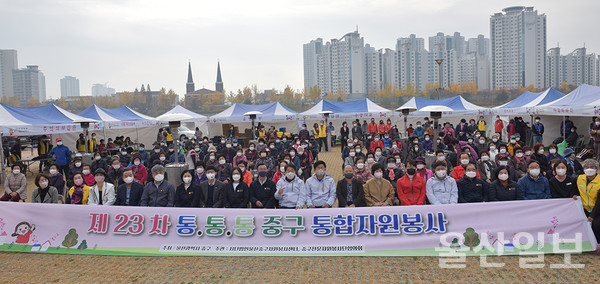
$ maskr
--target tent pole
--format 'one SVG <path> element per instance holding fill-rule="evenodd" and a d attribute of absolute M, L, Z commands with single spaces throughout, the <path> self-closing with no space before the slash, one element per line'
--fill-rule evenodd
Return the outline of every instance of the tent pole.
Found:
<path fill-rule="evenodd" d="M 563 134 L 562 132 L 563 136 L 563 141 L 566 140 L 566 129 L 565 120 L 565 116 L 563 115 L 562 129 L 563 131 L 562 130 Z"/>
<path fill-rule="evenodd" d="M 138 128 L 136 125 L 136 141 L 135 141 L 137 145 L 139 142 L 139 137 Z M 139 145 L 138 146 L 139 148 Z"/>

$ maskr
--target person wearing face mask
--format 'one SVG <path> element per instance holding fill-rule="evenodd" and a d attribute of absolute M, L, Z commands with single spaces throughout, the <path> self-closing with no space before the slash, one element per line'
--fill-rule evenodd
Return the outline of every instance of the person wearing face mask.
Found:
<path fill-rule="evenodd" d="M 375 149 L 374 155 L 374 159 L 375 161 L 383 166 L 385 166 L 387 161 L 387 156 L 384 155 L 382 148 L 379 148 L 379 147 Z"/>
<path fill-rule="evenodd" d="M 290 156 L 289 161 L 291 161 L 287 164 L 294 164 L 298 169 L 300 166 L 300 159 L 297 154 L 296 150 L 292 148 L 292 149 L 289 150 L 289 154 L 288 155 Z"/>
<path fill-rule="evenodd" d="M 463 178 L 466 172 L 466 166 L 473 161 L 471 161 L 471 155 L 466 153 L 462 153 L 459 157 L 460 158 L 459 162 L 461 163 L 455 167 L 454 168 L 452 174 L 452 178 L 457 181 Z M 476 176 L 477 178 L 481 178 L 481 176 L 477 170 L 476 171 Z"/>
<path fill-rule="evenodd" d="M 341 180 L 337 182 L 336 189 L 336 194 L 338 202 L 338 206 L 341 208 L 348 207 L 365 207 L 366 205 L 363 184 L 363 182 L 355 178 L 354 177 L 354 170 L 352 166 L 345 166 L 343 172 L 344 176 Z"/>
<path fill-rule="evenodd" d="M 227 163 L 231 163 L 233 162 L 233 158 L 236 157 L 237 153 L 237 151 L 232 148 L 232 144 L 231 141 L 227 141 L 224 148 L 223 147 L 219 153 L 225 157 Z"/>
<path fill-rule="evenodd" d="M 508 144 L 506 144 L 506 146 L 507 150 L 510 155 L 514 155 L 514 149 L 518 147 L 518 148 L 522 148 L 521 147 L 517 142 L 516 139 L 516 135 L 515 137 L 514 135 L 510 137 L 510 140 Z"/>
<path fill-rule="evenodd" d="M 82 167 L 82 172 L 84 179 L 85 184 L 91 187 L 92 186 L 96 183 L 95 181 L 95 177 L 91 170 L 90 166 L 84 164 Z"/>
<path fill-rule="evenodd" d="M 196 167 L 195 174 L 194 172 L 193 179 L 194 183 L 199 184 L 207 180 L 207 178 L 205 170 L 206 167 L 203 162 L 199 162 Z"/>
<path fill-rule="evenodd" d="M 484 181 L 477 177 L 478 170 L 475 164 L 469 163 L 466 167 L 466 172 L 463 178 L 460 179 L 456 182 L 458 190 L 458 203 L 466 203 L 489 202 L 489 194 L 488 183 Z"/>
<path fill-rule="evenodd" d="M 307 179 L 311 176 L 312 165 L 311 162 L 312 162 L 311 153 L 309 149 L 306 149 L 302 147 L 297 149 L 297 155 L 298 155 L 300 162 L 300 167 L 297 172 L 299 178 L 303 180 L 303 181 Z"/>
<path fill-rule="evenodd" d="M 478 162 L 477 163 L 477 169 L 481 176 L 481 179 L 485 181 L 489 184 L 491 184 L 495 170 L 496 166 L 491 160 L 489 154 L 485 151 L 481 151 L 480 154 L 480 158 Z"/>
<path fill-rule="evenodd" d="M 227 183 L 231 181 L 229 179 L 231 174 L 232 168 L 231 164 L 227 163 L 224 156 L 223 155 L 219 155 L 217 159 L 218 160 L 217 169 L 217 179 L 222 182 Z"/>
<path fill-rule="evenodd" d="M 451 177 L 446 174 L 447 170 L 445 164 L 439 162 L 435 162 L 432 167 L 435 172 L 434 176 L 427 180 L 426 185 L 426 192 L 427 198 L 430 204 L 456 204 L 458 200 L 458 189 L 455 180 Z"/>
<path fill-rule="evenodd" d="M 247 161 L 253 165 L 255 165 L 254 164 L 258 158 L 258 152 L 256 149 L 256 145 L 254 142 L 250 142 L 252 143 L 249 143 L 249 148 L 245 150 L 244 155 L 246 157 Z"/>
<path fill-rule="evenodd" d="M 558 148 L 556 144 L 551 144 L 550 146 L 549 144 L 548 150 L 549 154 L 546 157 L 546 158 L 549 164 L 551 162 L 549 161 L 556 159 L 560 160 L 564 158 L 557 152 Z"/>
<path fill-rule="evenodd" d="M 274 195 L 277 189 L 276 186 L 276 181 L 268 179 L 268 170 L 265 164 L 257 164 L 258 177 L 249 185 L 249 198 L 252 208 L 275 208 L 275 199 Z M 283 171 L 285 174 L 285 167 Z"/>
<path fill-rule="evenodd" d="M 540 166 L 538 162 L 533 160 L 528 163 L 528 173 L 523 177 L 519 179 L 518 183 L 522 193 L 523 200 L 544 199 L 548 199 L 552 198 L 550 191 L 550 187 L 548 179 L 541 175 Z"/>
<path fill-rule="evenodd" d="M 268 155 L 268 151 L 266 149 L 262 149 L 264 150 L 260 151 L 259 157 L 256 161 L 256 164 L 263 164 L 267 165 L 269 172 L 273 172 L 274 171 L 275 163 L 272 158 Z"/>
<path fill-rule="evenodd" d="M 276 170 L 276 171 L 272 178 L 272 181 L 276 183 L 285 175 L 285 170 L 288 164 L 290 164 L 283 160 L 279 162 L 278 167 Z"/>
<path fill-rule="evenodd" d="M 79 137 L 76 141 L 76 146 L 77 152 L 85 152 L 86 150 L 86 143 L 85 138 L 83 133 L 81 133 L 80 132 Z"/>
<path fill-rule="evenodd" d="M 330 175 L 326 173 L 326 163 L 320 160 L 314 163 L 315 173 L 311 177 L 307 179 L 305 183 L 306 197 L 306 204 L 308 208 L 329 208 L 335 203 L 336 197 L 336 192 L 335 181 Z"/>
<path fill-rule="evenodd" d="M 7 201 L 18 202 L 27 198 L 27 180 L 25 175 L 20 170 L 24 167 L 19 163 L 14 163 L 11 167 L 12 173 L 6 174 L 5 181 L 4 189 L 5 193 L 0 197 L 0 201 Z"/>
<path fill-rule="evenodd" d="M 310 133 L 308 129 L 306 124 L 303 124 L 299 132 L 298 136 L 300 140 L 304 141 L 309 140 L 310 136 Z"/>
<path fill-rule="evenodd" d="M 516 123 L 514 119 L 510 119 L 509 122 L 509 123 L 506 127 L 507 135 L 510 139 L 511 138 L 515 135 L 516 131 Z"/>
<path fill-rule="evenodd" d="M 417 141 L 416 144 L 413 140 L 413 142 L 408 150 L 408 153 L 406 159 L 410 161 L 411 160 L 415 160 L 419 157 L 423 157 L 425 155 L 424 154 L 420 145 L 421 144 L 417 142 L 419 141 L 415 139 Z"/>
<path fill-rule="evenodd" d="M 95 153 L 94 155 L 94 159 L 91 164 L 91 170 L 94 171 L 100 168 L 104 169 L 106 172 L 108 169 L 108 165 L 106 162 L 106 160 L 102 159 L 102 157 L 100 153 Z"/>
<path fill-rule="evenodd" d="M 502 133 L 504 128 L 504 123 L 501 119 L 499 115 L 495 117 L 497 118 L 496 119 L 494 125 L 495 134 L 499 136 L 497 137 L 502 137 Z"/>
<path fill-rule="evenodd" d="M 489 201 L 503 201 L 522 200 L 521 190 L 518 184 L 509 178 L 509 168 L 505 166 L 499 166 L 496 170 L 494 181 L 492 183 L 489 188 Z"/>
<path fill-rule="evenodd" d="M 366 205 L 370 207 L 373 206 L 392 206 L 395 195 L 393 187 L 390 182 L 383 177 L 383 167 L 379 164 L 375 164 L 371 169 L 371 173 L 373 176 L 373 178 L 367 182 L 364 186 L 365 197 Z"/>
<path fill-rule="evenodd" d="M 37 188 L 33 190 L 32 195 L 32 203 L 58 203 L 59 198 L 59 194 L 56 188 L 50 185 L 50 179 L 46 174 L 40 173 L 36 177 L 34 182 Z"/>
<path fill-rule="evenodd" d="M 344 159 L 344 167 L 346 166 L 350 166 L 354 167 L 355 165 L 356 152 L 353 149 L 349 151 L 349 155 Z"/>
<path fill-rule="evenodd" d="M 266 144 L 266 141 L 264 139 L 260 139 L 258 140 L 259 142 L 257 146 L 257 149 L 256 150 L 260 153 L 262 151 L 267 149 L 268 148 Z"/>
<path fill-rule="evenodd" d="M 421 157 L 417 157 L 414 161 L 415 161 L 416 167 L 416 175 L 422 177 L 426 180 L 427 180 L 433 176 L 433 172 L 429 169 L 426 167 L 426 163 L 425 158 Z"/>
<path fill-rule="evenodd" d="M 592 159 L 587 159 L 583 161 L 584 174 L 577 177 L 577 184 L 583 205 L 584 210 L 587 216 L 592 217 L 595 223 L 599 218 L 597 217 L 599 208 L 596 206 L 598 202 L 598 194 L 600 190 L 600 176 L 598 173 L 599 164 L 596 160 Z M 595 234 L 597 232 L 594 230 Z"/>
<path fill-rule="evenodd" d="M 98 141 L 95 133 L 92 133 L 90 138 L 86 142 L 85 147 L 85 151 L 89 153 L 93 153 L 98 151 L 98 147 L 99 143 Z"/>
<path fill-rule="evenodd" d="M 175 199 L 175 189 L 172 183 L 165 179 L 165 168 L 161 165 L 156 165 L 151 168 L 152 173 L 153 181 L 146 184 L 140 202 L 140 206 L 149 207 L 173 207 Z"/>
<path fill-rule="evenodd" d="M 432 142 L 429 134 L 425 134 L 424 137 L 423 141 L 421 142 L 422 148 L 424 152 L 429 152 L 433 151 L 433 140 Z"/>
<path fill-rule="evenodd" d="M 81 157 L 76 156 L 73 163 L 69 168 L 68 176 L 66 177 L 71 180 L 75 172 L 82 172 L 83 168 L 82 159 Z"/>
<path fill-rule="evenodd" d="M 386 166 L 384 169 L 384 178 L 390 182 L 394 188 L 395 191 L 396 187 L 396 184 L 397 180 L 403 176 L 404 176 L 404 173 L 402 169 L 397 165 L 394 157 L 390 155 L 390 157 L 386 159 L 384 163 L 379 163 Z"/>
<path fill-rule="evenodd" d="M 377 129 L 377 124 L 374 119 L 375 118 L 371 118 L 371 122 L 368 125 L 368 134 L 372 136 L 375 136 L 377 133 L 378 127 Z"/>
<path fill-rule="evenodd" d="M 348 139 L 350 138 L 350 129 L 347 125 L 347 123 L 345 120 L 342 124 L 342 126 L 340 129 L 340 137 L 341 147 L 342 151 L 346 148 Z"/>
<path fill-rule="evenodd" d="M 94 172 L 95 183 L 90 189 L 89 197 L 88 201 L 88 205 L 103 205 L 110 206 L 114 204 L 116 200 L 116 197 L 114 185 L 105 181 L 106 179 L 106 173 L 103 169 L 99 169 Z"/>
<path fill-rule="evenodd" d="M 50 138 L 46 135 L 44 135 L 39 141 L 37 146 L 38 154 L 39 159 L 40 159 L 38 171 L 41 173 L 48 165 L 50 163 L 46 160 L 50 157 L 50 152 L 52 148 L 52 143 L 51 145 Z"/>
<path fill-rule="evenodd" d="M 528 167 L 528 161 L 524 155 L 523 151 L 520 147 L 516 147 L 514 151 L 515 155 L 510 159 L 509 165 L 510 167 L 516 170 L 516 174 L 520 177 L 522 177 L 526 175 Z M 540 166 L 540 171 L 544 174 L 543 170 L 542 172 Z"/>
<path fill-rule="evenodd" d="M 365 183 L 372 179 L 373 178 L 370 171 L 369 170 L 366 166 L 365 163 L 365 158 L 361 157 L 357 157 L 356 160 L 356 165 L 354 170 L 355 174 L 354 175 L 356 179 L 361 181 L 361 182 Z"/>
<path fill-rule="evenodd" d="M 344 144 L 346 145 L 342 146 L 342 160 L 345 161 L 345 160 L 349 155 L 350 152 L 353 151 L 354 147 L 354 143 L 352 139 L 346 139 Z"/>
<path fill-rule="evenodd" d="M 175 163 L 176 156 L 179 163 L 185 163 L 185 156 L 181 152 L 177 151 L 176 150 L 177 147 L 171 146 L 169 149 L 169 158 L 168 163 Z"/>
<path fill-rule="evenodd" d="M 65 181 L 64 177 L 59 171 L 59 166 L 56 164 L 50 164 L 49 171 L 49 176 L 50 184 L 56 188 L 61 198 L 61 201 L 64 201 L 64 197 L 63 197 L 65 185 Z"/>
<path fill-rule="evenodd" d="M 138 182 L 145 184 L 146 180 L 147 180 L 148 174 L 146 167 L 141 163 L 141 158 L 137 152 L 135 155 L 134 153 L 132 160 L 132 164 L 130 167 L 133 171 L 134 175 L 134 179 Z"/>
<path fill-rule="evenodd" d="M 498 161 L 500 154 L 508 156 L 510 158 L 513 156 L 508 152 L 506 144 L 501 144 L 497 146 L 498 154 L 497 156 L 496 154 L 496 163 L 498 163 Z"/>
<path fill-rule="evenodd" d="M 379 138 L 377 135 L 376 138 L 375 136 L 372 142 L 371 140 L 370 146 L 370 150 L 373 152 L 375 152 L 376 148 L 383 148 L 383 143 Z"/>
<path fill-rule="evenodd" d="M 551 168 L 545 154 L 544 147 L 544 145 L 540 143 L 536 143 L 533 148 L 533 152 L 530 160 L 536 160 L 540 164 L 540 168 L 543 173 L 545 173 L 551 170 Z"/>
<path fill-rule="evenodd" d="M 150 158 L 150 156 L 148 152 L 146 151 L 145 146 L 144 144 L 140 144 L 138 149 L 137 154 L 139 154 L 141 158 L 141 160 L 144 165 L 148 165 Z"/>
<path fill-rule="evenodd" d="M 196 168 L 196 165 L 198 161 L 198 154 L 194 148 L 188 150 L 186 155 L 185 158 L 185 163 L 188 167 L 188 169 L 193 170 Z"/>
<path fill-rule="evenodd" d="M 279 180 L 276 185 L 276 191 L 274 194 L 275 199 L 279 201 L 279 208 L 286 209 L 299 209 L 303 208 L 306 203 L 306 198 L 307 196 L 305 187 L 305 183 L 298 177 L 296 173 L 296 169 L 294 165 L 287 165 L 286 170 L 285 177 Z"/>
<path fill-rule="evenodd" d="M 578 194 L 579 196 L 579 191 L 577 187 L 576 180 L 570 177 L 567 173 L 568 163 L 564 160 L 560 160 L 554 164 L 553 168 L 555 175 L 551 177 L 549 181 L 552 198 L 573 198 L 577 199 Z"/>
<path fill-rule="evenodd" d="M 123 148 L 122 148 L 119 153 L 119 161 L 120 161 L 123 168 L 127 168 L 131 161 L 131 157 L 128 152 L 127 149 Z"/>
<path fill-rule="evenodd" d="M 113 159 L 111 165 L 109 169 L 107 181 L 117 187 L 123 182 L 122 177 L 122 175 L 124 167 L 122 167 L 120 161 L 117 159 Z"/>
<path fill-rule="evenodd" d="M 535 117 L 535 120 L 533 124 L 532 130 L 533 136 L 533 140 L 532 142 L 534 145 L 538 143 L 542 143 L 544 131 L 544 126 L 541 122 L 541 121 L 540 117 Z"/>
<path fill-rule="evenodd" d="M 194 170 L 185 170 L 181 175 L 181 179 L 182 183 L 176 188 L 175 192 L 175 196 L 174 207 L 193 207 L 193 202 L 194 198 L 197 193 L 196 191 L 200 190 L 199 185 L 193 182 Z"/>
<path fill-rule="evenodd" d="M 411 205 L 424 205 L 426 200 L 426 180 L 422 177 L 416 174 L 416 170 L 417 164 L 414 162 L 406 162 L 406 175 L 403 176 L 396 181 L 396 190 L 400 205 L 402 206 Z"/>
<path fill-rule="evenodd" d="M 600 162 L 600 118 L 596 118 L 589 132 L 590 136 L 593 140 L 593 146 L 594 152 L 596 156 L 596 160 Z"/>
<path fill-rule="evenodd" d="M 446 165 L 447 173 L 447 175 L 451 175 L 453 168 L 454 168 L 452 162 L 448 159 L 446 158 L 444 150 L 439 149 L 435 151 L 436 156 L 436 160 L 432 163 L 435 163 L 440 162 Z M 433 176 L 433 171 L 430 176 L 429 177 Z M 427 177 L 426 181 L 428 179 Z"/>
<path fill-rule="evenodd" d="M 159 145 L 155 145 L 150 154 L 149 161 L 149 163 L 152 163 L 153 161 L 158 159 L 160 154 L 162 151 L 161 147 Z"/>
<path fill-rule="evenodd" d="M 130 169 L 125 169 L 123 172 L 123 178 L 124 182 L 117 188 L 116 195 L 116 199 L 114 205 L 121 206 L 139 206 L 140 201 L 144 190 L 144 185 L 134 180 L 133 171 Z"/>
<path fill-rule="evenodd" d="M 412 135 L 418 138 L 419 140 L 423 138 L 425 132 L 425 128 L 423 128 L 420 121 L 419 120 L 416 124 L 416 127 L 413 132 Z"/>
<path fill-rule="evenodd" d="M 361 125 L 359 120 L 354 120 L 353 123 L 351 131 L 352 133 L 352 138 L 355 139 L 359 140 L 359 141 L 363 139 L 363 135 L 367 133 L 363 132 Z"/>
<path fill-rule="evenodd" d="M 73 186 L 69 190 L 67 194 L 65 204 L 70 204 L 87 205 L 90 190 L 89 186 L 85 185 L 82 173 L 78 172 L 73 175 L 73 180 L 72 182 Z"/>
<path fill-rule="evenodd" d="M 583 167 L 580 162 L 576 159 L 575 154 L 572 148 L 566 148 L 564 151 L 563 155 L 565 159 L 565 161 L 567 165 L 567 175 L 575 179 L 580 175 L 583 174 Z"/>
<path fill-rule="evenodd" d="M 200 190 L 197 190 L 193 201 L 194 207 L 217 208 L 223 208 L 223 200 L 222 196 L 225 184 L 217 179 L 217 172 L 216 168 L 208 165 L 205 169 L 207 180 L 199 184 Z"/>

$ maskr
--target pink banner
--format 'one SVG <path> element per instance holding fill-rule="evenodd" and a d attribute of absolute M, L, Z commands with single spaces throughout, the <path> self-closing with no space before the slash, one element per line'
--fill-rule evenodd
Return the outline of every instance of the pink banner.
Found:
<path fill-rule="evenodd" d="M 597 244 L 582 209 L 581 202 L 570 199 L 553 199 L 548 200 L 439 205 L 356 208 L 303 209 L 298 210 L 272 209 L 163 208 L 14 203 L 5 202 L 0 205 L 0 250 L 31 252 L 112 255 L 386 255 L 437 256 L 447 251 L 463 252 L 467 255 L 580 252 L 593 250 Z"/>

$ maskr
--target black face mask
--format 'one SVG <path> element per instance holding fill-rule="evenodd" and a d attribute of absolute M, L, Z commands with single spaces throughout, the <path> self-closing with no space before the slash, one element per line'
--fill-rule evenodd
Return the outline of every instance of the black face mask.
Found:
<path fill-rule="evenodd" d="M 352 173 L 348 173 L 344 175 L 346 179 L 352 179 L 354 176 L 354 174 Z"/>
<path fill-rule="evenodd" d="M 407 170 L 407 174 L 410 175 L 414 175 L 416 173 L 416 169 L 412 168 L 408 169 Z"/>

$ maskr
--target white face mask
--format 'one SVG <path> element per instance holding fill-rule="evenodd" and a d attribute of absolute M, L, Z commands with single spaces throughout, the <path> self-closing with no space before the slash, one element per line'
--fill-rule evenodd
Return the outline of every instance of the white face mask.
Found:
<path fill-rule="evenodd" d="M 499 140 L 497 138 L 493 138 L 492 140 L 493 142 L 497 142 Z"/>
<path fill-rule="evenodd" d="M 134 164 L 135 166 L 139 166 L 140 164 L 140 162 L 139 161 L 135 161 Z"/>
<path fill-rule="evenodd" d="M 209 158 L 210 160 L 214 160 L 215 158 L 215 156 L 210 156 Z"/>
<path fill-rule="evenodd" d="M 437 160 L 440 161 L 444 161 L 445 160 L 445 156 L 437 156 Z"/>
<path fill-rule="evenodd" d="M 113 165 L 113 167 L 116 171 L 117 170 L 120 168 L 120 165 Z"/>
<path fill-rule="evenodd" d="M 104 176 L 95 176 L 95 181 L 98 182 L 103 182 L 105 180 Z"/>
<path fill-rule="evenodd" d="M 238 157 L 241 157 L 242 155 L 241 151 L 240 153 L 239 151 L 237 154 Z"/>
<path fill-rule="evenodd" d="M 297 175 L 293 172 L 287 172 L 286 174 L 286 178 L 289 180 L 293 180 L 296 176 Z"/>
<path fill-rule="evenodd" d="M 526 156 L 530 156 L 531 155 L 531 151 L 526 151 L 525 154 Z"/>
<path fill-rule="evenodd" d="M 85 175 L 89 174 L 90 172 L 90 170 L 84 170 L 81 172 Z"/>
<path fill-rule="evenodd" d="M 585 169 L 584 172 L 586 176 L 595 176 L 597 172 L 597 170 L 596 169 L 588 168 L 589 169 Z"/>
<path fill-rule="evenodd" d="M 417 169 L 418 169 L 420 170 L 424 168 L 424 165 L 422 164 L 417 164 Z"/>
<path fill-rule="evenodd" d="M 154 180 L 160 182 L 164 179 L 164 175 L 162 174 L 157 174 L 154 176 Z"/>
<path fill-rule="evenodd" d="M 516 157 L 521 158 L 522 158 L 524 154 L 521 152 L 517 153 L 516 152 Z"/>
<path fill-rule="evenodd" d="M 464 174 L 469 178 L 475 178 L 476 176 L 476 172 L 472 171 L 468 171 Z"/>
<path fill-rule="evenodd" d="M 236 175 L 232 175 L 232 179 L 235 181 L 239 181 L 240 179 L 240 175 L 238 174 L 234 174 Z"/>
<path fill-rule="evenodd" d="M 469 160 L 467 159 L 462 159 L 461 162 L 462 165 L 467 165 L 469 162 Z"/>
<path fill-rule="evenodd" d="M 511 139 L 510 142 L 510 143 L 515 144 L 516 142 L 516 140 L 515 139 Z"/>
<path fill-rule="evenodd" d="M 540 149 L 538 152 L 538 154 L 543 155 L 544 153 L 544 149 Z"/>
<path fill-rule="evenodd" d="M 565 169 L 556 169 L 556 172 L 558 176 L 564 176 L 566 174 L 567 170 Z"/>
<path fill-rule="evenodd" d="M 207 173 L 206 175 L 209 180 L 213 180 L 215 178 L 215 174 L 213 173 Z"/>
<path fill-rule="evenodd" d="M 219 164 L 222 165 L 223 165 L 227 162 L 224 160 L 219 160 Z"/>
<path fill-rule="evenodd" d="M 14 169 L 13 172 L 13 174 L 17 175 L 20 174 L 20 170 L 18 169 Z"/>
<path fill-rule="evenodd" d="M 298 155 L 302 156 L 302 155 L 305 153 L 301 151 L 297 153 L 299 154 Z M 265 156 L 266 156 L 266 155 L 265 154 Z"/>
<path fill-rule="evenodd" d="M 355 151 L 356 153 L 360 153 L 362 151 L 360 149 L 356 149 Z"/>
<path fill-rule="evenodd" d="M 127 152 L 122 152 L 120 153 L 124 156 L 127 155 Z"/>
<path fill-rule="evenodd" d="M 352 143 L 348 143 L 348 147 L 352 147 L 355 145 Z"/>
<path fill-rule="evenodd" d="M 358 169 L 363 169 L 364 167 L 364 163 L 358 163 L 357 166 Z"/>
<path fill-rule="evenodd" d="M 49 183 L 47 181 L 45 182 L 40 182 L 39 184 L 41 189 L 42 188 L 46 188 L 47 187 Z"/>
<path fill-rule="evenodd" d="M 425 140 L 428 141 L 431 139 L 428 137 L 426 137 Z"/>
<path fill-rule="evenodd" d="M 503 154 L 507 152 L 508 151 L 504 148 L 503 148 L 498 151 L 502 154 Z"/>
<path fill-rule="evenodd" d="M 357 154 L 355 152 L 351 152 L 350 151 L 349 156 L 353 157 Z"/>
<path fill-rule="evenodd" d="M 249 150 L 253 151 L 255 148 L 256 147 L 253 146 L 249 147 Z"/>
<path fill-rule="evenodd" d="M 58 147 L 59 146 L 63 145 L 63 142 L 57 142 Z"/>
<path fill-rule="evenodd" d="M 508 161 L 499 161 L 499 165 L 502 166 L 507 166 L 508 165 Z"/>
<path fill-rule="evenodd" d="M 493 146 L 488 147 L 491 149 L 489 150 L 493 150 L 492 151 L 496 149 L 496 147 L 492 145 Z"/>
<path fill-rule="evenodd" d="M 279 169 L 282 173 L 285 172 L 285 167 L 281 166 L 283 167 L 279 167 L 281 168 Z"/>
<path fill-rule="evenodd" d="M 395 159 L 396 163 L 396 164 L 400 164 L 401 163 L 401 159 Z"/>
<path fill-rule="evenodd" d="M 131 176 L 127 177 L 124 178 L 125 183 L 129 184 L 133 182 L 134 180 L 135 179 Z"/>
<path fill-rule="evenodd" d="M 398 146 L 395 144 L 393 145 L 392 146 L 393 149 L 397 149 Z"/>
<path fill-rule="evenodd" d="M 446 177 L 446 171 L 444 170 L 438 170 L 437 172 L 436 170 L 436 175 L 438 178 L 442 178 Z"/>
<path fill-rule="evenodd" d="M 533 177 L 535 177 L 539 176 L 540 172 L 540 169 L 531 169 L 530 171 L 529 169 L 529 174 Z"/>
<path fill-rule="evenodd" d="M 100 156 L 96 156 L 95 159 L 95 160 L 99 160 L 102 158 Z"/>
<path fill-rule="evenodd" d="M 509 177 L 508 174 L 500 174 L 498 177 L 498 179 L 502 181 L 506 181 L 508 178 Z"/>
<path fill-rule="evenodd" d="M 49 171 L 51 175 L 54 175 L 58 173 L 58 171 L 54 169 L 50 169 Z"/>
<path fill-rule="evenodd" d="M 485 140 L 481 140 L 478 142 L 482 145 L 485 144 Z"/>
<path fill-rule="evenodd" d="M 394 168 L 395 167 L 395 163 L 388 163 L 388 168 Z"/>
<path fill-rule="evenodd" d="M 166 157 L 160 157 L 159 160 L 161 161 L 165 161 L 166 159 Z"/>
<path fill-rule="evenodd" d="M 183 177 L 183 181 L 185 184 L 189 184 L 192 180 L 192 178 L 190 177 Z"/>
<path fill-rule="evenodd" d="M 383 154 L 380 152 L 376 152 L 375 155 L 379 157 Z"/>
<path fill-rule="evenodd" d="M 482 156 L 481 159 L 483 161 L 489 161 L 490 160 L 489 156 Z"/>
<path fill-rule="evenodd" d="M 367 161 L 369 163 L 373 163 L 374 162 L 374 158 L 368 158 Z"/>
<path fill-rule="evenodd" d="M 159 153 L 160 151 L 160 149 L 155 149 L 154 151 L 155 153 Z"/>
<path fill-rule="evenodd" d="M 75 163 L 76 168 L 77 167 L 80 167 L 81 165 L 81 163 L 77 162 L 79 163 Z"/>
<path fill-rule="evenodd" d="M 551 149 L 550 148 L 549 153 L 554 154 L 556 153 L 556 149 Z"/>

